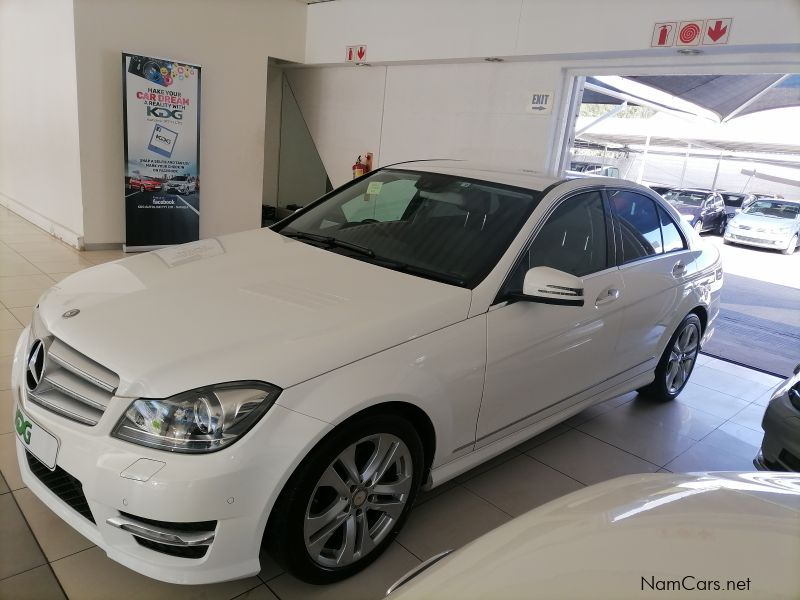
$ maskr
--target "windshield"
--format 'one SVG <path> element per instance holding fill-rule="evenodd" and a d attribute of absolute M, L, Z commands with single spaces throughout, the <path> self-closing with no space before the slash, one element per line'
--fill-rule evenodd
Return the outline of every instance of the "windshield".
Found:
<path fill-rule="evenodd" d="M 185 176 L 176 176 L 171 179 L 174 181 L 184 181 L 188 178 Z"/>
<path fill-rule="evenodd" d="M 665 199 L 673 204 L 678 205 L 700 207 L 708 194 L 703 192 L 693 192 L 678 190 L 673 190 L 666 192 L 663 196 Z"/>
<path fill-rule="evenodd" d="M 724 194 L 722 195 L 725 205 L 734 208 L 740 208 L 744 200 L 745 196 L 741 194 Z"/>
<path fill-rule="evenodd" d="M 274 229 L 282 234 L 361 260 L 459 286 L 471 288 L 478 284 L 496 264 L 542 197 L 540 192 L 440 174 L 383 169 L 332 195 L 319 203 L 277 224 Z"/>
<path fill-rule="evenodd" d="M 751 204 L 744 210 L 744 214 L 794 220 L 800 213 L 800 204 L 777 201 L 773 201 L 757 200 Z"/>

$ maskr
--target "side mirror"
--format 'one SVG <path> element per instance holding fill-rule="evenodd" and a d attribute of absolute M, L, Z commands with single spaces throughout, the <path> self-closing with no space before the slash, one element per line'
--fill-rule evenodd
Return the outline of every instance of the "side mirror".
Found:
<path fill-rule="evenodd" d="M 581 279 L 565 272 L 548 267 L 536 267 L 527 271 L 524 280 L 522 293 L 514 295 L 514 299 L 553 305 L 572 306 L 584 306 L 583 284 Z"/>

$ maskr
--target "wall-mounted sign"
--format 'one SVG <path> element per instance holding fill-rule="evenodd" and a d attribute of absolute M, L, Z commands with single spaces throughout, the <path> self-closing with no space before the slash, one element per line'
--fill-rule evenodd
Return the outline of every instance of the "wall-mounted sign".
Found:
<path fill-rule="evenodd" d="M 193 241 L 199 239 L 199 133 L 200 67 L 176 61 L 122 53 L 123 80 L 125 229 L 126 235 L 125 250 L 145 250 Z"/>
<path fill-rule="evenodd" d="M 551 113 L 553 102 L 553 92 L 548 92 L 534 91 L 527 94 L 526 111 L 527 113 L 546 115 Z"/>
<path fill-rule="evenodd" d="M 732 24 L 732 18 L 714 18 L 710 19 L 678 22 L 663 22 L 655 24 L 651 40 L 651 47 L 691 46 L 704 45 L 718 45 L 727 44 Z"/>
<path fill-rule="evenodd" d="M 710 19 L 706 21 L 704 32 L 703 43 L 704 45 L 727 44 L 732 22 L 732 18 L 725 18 L 723 19 Z"/>
<path fill-rule="evenodd" d="M 362 63 L 366 62 L 366 56 L 367 49 L 366 45 L 354 45 L 352 46 L 346 46 L 346 62 L 351 63 Z"/>

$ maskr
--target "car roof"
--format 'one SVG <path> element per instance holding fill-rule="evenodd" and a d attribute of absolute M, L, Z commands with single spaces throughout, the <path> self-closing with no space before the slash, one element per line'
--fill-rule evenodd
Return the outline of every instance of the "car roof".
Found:
<path fill-rule="evenodd" d="M 438 159 L 432 160 L 412 161 L 388 165 L 385 168 L 446 174 L 451 176 L 475 179 L 534 190 L 541 191 L 556 183 L 563 181 L 563 179 L 550 176 L 530 170 L 518 168 L 497 167 L 475 162 L 457 160 Z"/>

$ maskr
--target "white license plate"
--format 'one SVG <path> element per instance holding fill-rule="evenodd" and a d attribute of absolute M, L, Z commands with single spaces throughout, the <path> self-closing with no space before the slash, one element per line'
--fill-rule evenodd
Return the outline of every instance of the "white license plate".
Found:
<path fill-rule="evenodd" d="M 59 441 L 54 435 L 42 428 L 27 416 L 22 409 L 18 405 L 15 415 L 15 431 L 18 439 L 22 442 L 26 449 L 51 470 L 55 469 L 57 456 L 59 447 Z"/>

